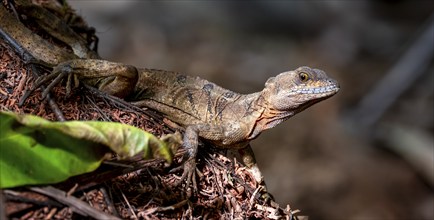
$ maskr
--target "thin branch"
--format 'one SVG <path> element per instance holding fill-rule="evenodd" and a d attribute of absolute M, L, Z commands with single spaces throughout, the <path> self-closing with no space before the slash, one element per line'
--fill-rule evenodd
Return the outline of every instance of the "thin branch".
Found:
<path fill-rule="evenodd" d="M 62 191 L 50 186 L 46 186 L 48 187 L 30 187 L 29 189 L 31 190 L 53 198 L 62 203 L 73 208 L 74 211 L 79 210 L 83 213 L 84 213 L 96 219 L 110 219 L 119 220 L 121 219 L 117 217 L 98 210 L 89 206 L 89 205 L 82 201 L 74 197 L 66 195 L 66 192 Z"/>

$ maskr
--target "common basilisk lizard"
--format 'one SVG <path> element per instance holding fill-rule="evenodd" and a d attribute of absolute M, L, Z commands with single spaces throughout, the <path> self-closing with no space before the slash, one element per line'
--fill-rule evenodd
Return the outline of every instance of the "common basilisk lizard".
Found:
<path fill-rule="evenodd" d="M 337 82 L 326 75 L 322 70 L 305 67 L 301 67 L 294 70 L 281 73 L 274 77 L 268 79 L 263 90 L 255 93 L 243 95 L 224 89 L 213 83 L 206 80 L 173 72 L 143 68 L 102 60 L 93 52 L 82 46 L 82 39 L 69 30 L 67 25 L 59 19 L 49 22 L 42 18 L 38 22 L 47 32 L 65 30 L 53 36 L 71 47 L 73 54 L 62 48 L 54 46 L 29 30 L 16 18 L 1 5 L 0 12 L 1 36 L 19 51 L 26 51 L 31 54 L 34 59 L 54 68 L 52 73 L 38 84 L 51 80 L 45 91 L 44 95 L 65 76 L 75 76 L 80 82 L 94 87 L 109 94 L 122 98 L 139 107 L 150 108 L 162 113 L 171 120 L 185 127 L 183 143 L 187 153 L 183 168 L 182 180 L 187 180 L 187 186 L 193 181 L 194 190 L 196 185 L 195 178 L 196 157 L 199 137 L 213 143 L 218 147 L 239 150 L 242 154 L 242 159 L 244 163 L 250 170 L 258 182 L 262 182 L 262 177 L 256 164 L 249 142 L 257 137 L 263 131 L 271 128 L 316 103 L 332 96 L 338 92 L 339 86 Z M 18 8 L 26 6 L 26 0 L 17 0 Z M 42 14 L 51 13 L 42 8 L 39 8 Z"/>

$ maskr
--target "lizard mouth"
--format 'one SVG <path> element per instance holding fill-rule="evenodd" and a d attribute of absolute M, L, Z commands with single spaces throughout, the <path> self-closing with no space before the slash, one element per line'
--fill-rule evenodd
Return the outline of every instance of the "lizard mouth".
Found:
<path fill-rule="evenodd" d="M 325 96 L 334 94 L 338 92 L 339 90 L 339 85 L 335 84 L 331 84 L 321 87 L 315 87 L 305 88 L 307 87 L 300 88 L 296 88 L 290 91 L 290 94 L 305 94 L 320 95 Z"/>

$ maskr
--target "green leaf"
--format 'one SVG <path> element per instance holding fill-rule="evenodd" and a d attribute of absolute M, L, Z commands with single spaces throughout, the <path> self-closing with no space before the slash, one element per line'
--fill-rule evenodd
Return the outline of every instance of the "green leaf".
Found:
<path fill-rule="evenodd" d="M 115 152 L 122 158 L 131 157 L 142 151 L 146 157 L 163 158 L 170 162 L 172 158 L 172 152 L 165 142 L 161 141 L 153 135 L 142 130 L 128 125 L 110 122 L 86 121 L 51 122 L 36 116 L 28 115 L 18 115 L 6 112 L 0 112 L 0 188 L 6 188 L 34 184 L 45 184 L 61 182 L 72 176 L 93 171 L 99 166 L 107 152 L 111 150 Z"/>

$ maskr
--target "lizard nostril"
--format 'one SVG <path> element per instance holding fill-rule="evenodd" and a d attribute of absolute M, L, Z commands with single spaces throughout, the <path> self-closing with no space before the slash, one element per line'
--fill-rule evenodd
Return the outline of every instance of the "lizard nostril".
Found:
<path fill-rule="evenodd" d="M 340 85 L 339 84 L 336 80 L 330 79 L 325 80 L 327 81 L 327 83 L 331 84 L 338 88 L 340 88 Z"/>
<path fill-rule="evenodd" d="M 337 84 L 337 82 L 336 81 L 332 79 L 328 79 L 327 82 L 331 84 Z"/>

